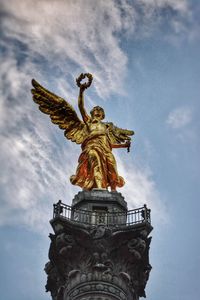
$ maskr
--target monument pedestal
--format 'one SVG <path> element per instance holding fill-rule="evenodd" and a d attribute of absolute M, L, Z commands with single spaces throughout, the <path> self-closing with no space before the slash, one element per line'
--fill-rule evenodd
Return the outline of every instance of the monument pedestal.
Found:
<path fill-rule="evenodd" d="M 150 222 L 150 210 L 145 207 L 129 211 L 127 209 L 127 205 L 120 193 L 116 192 L 109 192 L 105 190 L 80 191 L 74 198 L 71 207 L 59 202 L 54 207 L 54 214 L 53 218 L 50 222 L 54 230 L 54 234 L 50 234 L 51 242 L 49 253 L 49 262 L 45 265 L 45 270 L 48 276 L 46 288 L 51 294 L 53 300 L 135 300 L 145 296 L 145 288 L 151 267 L 149 263 L 149 247 L 151 239 L 148 236 L 152 229 Z"/>

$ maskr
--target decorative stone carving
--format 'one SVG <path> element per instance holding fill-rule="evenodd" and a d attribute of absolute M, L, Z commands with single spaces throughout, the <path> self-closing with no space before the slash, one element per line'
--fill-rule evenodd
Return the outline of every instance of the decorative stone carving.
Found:
<path fill-rule="evenodd" d="M 146 224 L 141 228 L 119 231 L 113 231 L 100 225 L 92 228 L 89 227 L 86 235 L 86 229 L 83 230 L 75 225 L 71 228 L 67 228 L 65 223 L 65 229 L 51 236 L 51 244 L 49 254 L 50 261 L 45 267 L 48 278 L 46 287 L 51 293 L 53 300 L 64 299 L 64 300 L 81 299 L 88 299 L 91 292 L 95 295 L 96 299 L 137 299 L 138 296 L 146 296 L 144 291 L 151 267 L 148 261 L 148 251 L 150 239 L 144 236 L 144 228 L 148 233 L 152 228 L 145 228 Z M 104 293 L 111 295 L 106 298 L 100 294 Z M 135 293 L 135 298 L 132 297 Z"/>

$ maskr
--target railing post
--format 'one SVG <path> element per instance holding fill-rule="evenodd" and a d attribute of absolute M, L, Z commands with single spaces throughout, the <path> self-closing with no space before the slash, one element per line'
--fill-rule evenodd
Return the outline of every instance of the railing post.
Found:
<path fill-rule="evenodd" d="M 144 217 L 145 223 L 147 220 L 147 207 L 145 203 L 144 205 Z"/>
<path fill-rule="evenodd" d="M 147 208 L 147 206 L 148 205 L 144 204 L 144 220 L 147 222 L 151 223 L 150 216 L 150 214 L 151 210 Z"/>
<path fill-rule="evenodd" d="M 61 204 L 62 204 L 62 202 L 60 199 L 57 204 L 54 204 L 54 211 L 55 217 L 60 216 L 61 213 L 62 215 L 63 209 L 63 208 Z"/>

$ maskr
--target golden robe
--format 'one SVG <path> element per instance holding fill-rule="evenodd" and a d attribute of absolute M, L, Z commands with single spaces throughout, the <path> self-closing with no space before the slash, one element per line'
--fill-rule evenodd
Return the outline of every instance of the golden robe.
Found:
<path fill-rule="evenodd" d="M 90 190 L 94 188 L 106 188 L 111 187 L 111 190 L 115 190 L 117 186 L 118 187 L 122 187 L 125 183 L 123 178 L 118 175 L 116 164 L 116 161 L 114 157 L 109 139 L 106 133 L 96 134 L 88 137 L 82 144 L 82 152 L 79 158 L 78 162 L 78 166 L 76 171 L 76 175 L 72 175 L 70 178 L 71 183 L 79 186 L 86 190 Z"/>

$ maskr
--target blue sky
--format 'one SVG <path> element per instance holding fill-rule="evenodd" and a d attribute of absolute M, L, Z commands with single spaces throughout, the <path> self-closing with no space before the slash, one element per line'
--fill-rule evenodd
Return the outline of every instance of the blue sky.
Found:
<path fill-rule="evenodd" d="M 199 24 L 200 2 L 190 0 L 155 0 L 63 1 L 1 0 L 0 58 L 1 62 L 0 74 L 1 78 L 0 125 L 0 136 L 1 150 L 0 157 L 1 173 L 0 182 L 1 186 L 0 233 L 1 240 L 0 257 L 0 286 L 2 300 L 45 300 L 50 299 L 44 288 L 46 277 L 43 268 L 48 259 L 49 240 L 48 235 L 52 230 L 48 222 L 52 216 L 52 205 L 60 199 L 69 205 L 80 188 L 70 185 L 69 176 L 74 173 L 80 151 L 80 147 L 64 138 L 62 131 L 52 124 L 47 116 L 41 113 L 31 99 L 31 79 L 34 78 L 47 88 L 68 100 L 77 109 L 78 89 L 74 80 L 81 72 L 91 72 L 94 77 L 93 85 L 86 92 L 85 99 L 88 112 L 95 105 L 103 106 L 106 113 L 106 121 L 111 121 L 119 127 L 135 130 L 135 134 L 130 154 L 122 149 L 114 150 L 118 165 L 119 173 L 126 179 L 126 185 L 119 191 L 124 195 L 130 209 L 146 203 L 152 210 L 153 237 L 150 254 L 150 260 L 153 267 L 146 291 L 148 300 L 196 300 L 200 292 L 199 217 L 200 206 L 199 202 L 200 188 L 199 154 L 200 150 L 199 130 L 200 86 L 200 28 Z"/>

